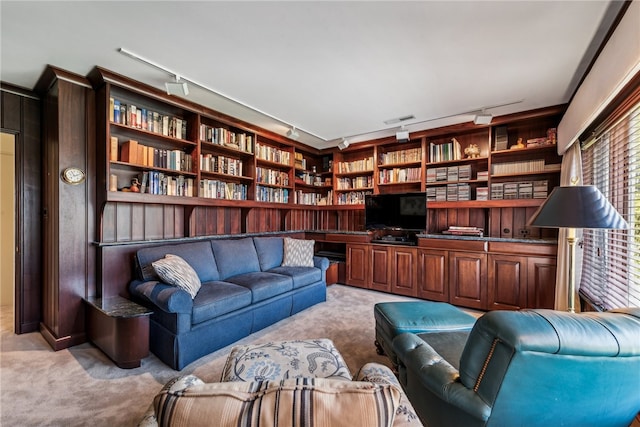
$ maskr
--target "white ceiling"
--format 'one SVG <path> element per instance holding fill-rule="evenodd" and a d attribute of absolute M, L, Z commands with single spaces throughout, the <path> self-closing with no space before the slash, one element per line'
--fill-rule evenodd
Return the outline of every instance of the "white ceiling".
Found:
<path fill-rule="evenodd" d="M 172 78 L 169 74 L 117 52 L 122 47 L 227 97 L 217 96 L 192 84 L 187 99 L 284 135 L 291 124 L 300 130 L 299 141 L 320 148 L 336 146 L 344 136 L 352 142 L 396 133 L 399 125 L 385 125 L 385 120 L 412 114 L 416 118 L 405 123 L 410 131 L 473 120 L 473 114 L 462 113 L 508 103 L 512 105 L 488 109 L 491 114 L 498 115 L 567 103 L 623 3 L 619 1 L 492 1 L 282 2 L 152 1 L 130 2 L 71 1 L 1 1 L 0 5 L 1 23 L 1 81 L 32 89 L 47 63 L 84 76 L 97 65 L 159 88 Z"/>

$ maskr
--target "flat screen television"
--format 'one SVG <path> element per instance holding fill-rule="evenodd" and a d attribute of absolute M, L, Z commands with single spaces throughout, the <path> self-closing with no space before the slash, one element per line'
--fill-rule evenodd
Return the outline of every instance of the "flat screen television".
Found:
<path fill-rule="evenodd" d="M 422 192 L 414 192 L 410 193 L 397 193 L 370 195 L 365 195 L 365 227 L 367 230 L 384 229 L 396 229 L 416 231 L 422 231 L 426 230 L 427 213 L 426 205 L 427 207 L 426 193 Z"/>

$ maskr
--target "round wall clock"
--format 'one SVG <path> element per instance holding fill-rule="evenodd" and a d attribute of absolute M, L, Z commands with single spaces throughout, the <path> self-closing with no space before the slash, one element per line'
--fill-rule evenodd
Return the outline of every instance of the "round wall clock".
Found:
<path fill-rule="evenodd" d="M 85 180 L 85 172 L 79 168 L 75 167 L 68 167 L 62 171 L 61 175 L 63 180 L 68 183 L 74 185 L 79 184 Z"/>

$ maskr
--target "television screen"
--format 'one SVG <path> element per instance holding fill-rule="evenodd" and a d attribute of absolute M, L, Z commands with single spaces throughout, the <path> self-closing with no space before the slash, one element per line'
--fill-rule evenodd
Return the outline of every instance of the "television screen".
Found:
<path fill-rule="evenodd" d="M 427 217 L 426 208 L 426 193 L 421 193 L 406 193 L 366 195 L 365 200 L 365 227 L 367 230 L 378 229 L 396 229 L 424 231 L 426 228 L 426 221 Z"/>

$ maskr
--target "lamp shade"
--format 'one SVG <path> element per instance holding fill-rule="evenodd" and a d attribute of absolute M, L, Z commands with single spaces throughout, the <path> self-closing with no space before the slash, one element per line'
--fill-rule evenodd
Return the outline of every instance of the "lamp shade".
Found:
<path fill-rule="evenodd" d="M 530 219 L 527 225 L 537 227 L 564 228 L 573 228 L 628 229 L 628 224 L 600 191 L 593 185 L 586 186 L 560 186 L 555 188 Z"/>

